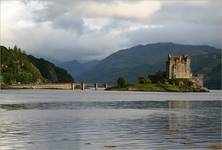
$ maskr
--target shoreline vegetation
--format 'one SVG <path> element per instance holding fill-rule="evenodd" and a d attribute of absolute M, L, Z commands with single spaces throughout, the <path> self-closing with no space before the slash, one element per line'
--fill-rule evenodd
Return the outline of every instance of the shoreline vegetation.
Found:
<path fill-rule="evenodd" d="M 133 84 L 129 84 L 125 87 L 121 87 L 115 86 L 105 89 L 108 91 L 134 91 L 151 92 L 209 92 L 209 89 L 205 88 L 200 88 L 186 87 L 174 85 L 168 84 L 161 84 L 163 83 L 155 84 L 142 84 L 137 83 Z"/>
<path fill-rule="evenodd" d="M 209 89 L 205 88 L 200 88 L 186 87 L 174 85 L 166 84 L 144 84 L 137 83 L 133 84 L 128 84 L 124 87 L 113 86 L 105 89 L 107 91 L 133 91 L 150 92 L 209 92 Z M 1 85 L 0 89 L 38 89 L 65 90 L 72 90 L 71 84 L 69 83 L 46 83 L 42 84 L 30 84 L 12 85 Z M 76 88 L 79 89 L 81 88 Z"/>
<path fill-rule="evenodd" d="M 117 85 L 112 87 L 107 88 L 106 90 L 113 91 L 139 91 L 166 92 L 210 92 L 208 91 L 210 90 L 205 87 L 197 86 L 195 83 L 188 79 L 167 79 L 165 75 L 167 74 L 164 72 L 159 71 L 156 74 L 138 78 L 138 83 L 131 83 L 127 84 L 127 82 L 124 77 L 119 77 L 117 81 Z"/>
<path fill-rule="evenodd" d="M 196 85 L 192 80 L 188 79 L 168 79 L 166 76 L 166 72 L 157 71 L 155 74 L 141 77 L 138 77 L 138 82 L 136 83 L 127 83 L 126 79 L 125 78 L 120 76 L 117 80 L 116 84 L 112 86 L 105 89 L 107 91 L 133 91 L 154 92 L 210 92 L 208 91 L 210 90 L 205 87 Z M 67 82 L 69 83 L 40 83 L 20 84 L 1 84 L 1 89 L 54 89 L 67 90 L 82 89 L 82 88 L 78 86 L 78 87 L 73 88 L 72 82 Z M 83 89 L 86 89 L 89 87 L 84 87 Z"/>
<path fill-rule="evenodd" d="M 195 86 L 188 80 L 183 79 L 171 80 L 167 80 L 161 81 L 163 80 L 158 80 L 158 82 L 153 82 L 149 80 L 136 83 L 126 83 L 125 79 L 121 77 L 117 80 L 117 84 L 113 84 L 113 86 L 107 88 L 104 90 L 111 91 L 138 91 L 157 92 L 209 92 L 209 89 L 205 87 L 199 87 Z M 22 83 L 14 84 L 9 84 L 1 83 L 0 85 L 0 89 L 54 89 L 69 90 L 73 90 L 73 88 L 72 83 L 76 83 L 74 82 L 69 82 L 65 83 L 34 83 L 20 84 Z M 81 89 L 80 85 L 74 88 L 77 89 Z M 87 87 L 84 88 L 87 89 Z"/>

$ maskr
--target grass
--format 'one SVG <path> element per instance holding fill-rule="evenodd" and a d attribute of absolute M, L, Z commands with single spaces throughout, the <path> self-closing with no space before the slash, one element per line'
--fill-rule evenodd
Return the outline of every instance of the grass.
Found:
<path fill-rule="evenodd" d="M 165 89 L 161 87 L 156 84 L 143 84 L 135 83 L 137 84 L 132 84 L 128 85 L 128 88 L 133 90 L 133 89 L 137 90 L 146 91 L 157 91 L 161 90 L 161 91 Z"/>
<path fill-rule="evenodd" d="M 186 85 L 181 86 L 173 84 L 156 83 L 150 83 L 144 84 L 136 83 L 134 84 L 129 84 L 125 87 L 124 88 L 120 88 L 116 86 L 109 88 L 106 90 L 127 91 L 161 91 L 178 92 L 201 92 L 201 89 L 194 89 L 193 87 L 189 86 L 184 86 Z"/>
<path fill-rule="evenodd" d="M 137 89 L 135 90 L 144 91 L 180 91 L 180 88 L 178 86 L 169 84 L 163 84 L 161 83 L 157 84 L 159 83 L 155 84 L 143 84 L 135 83 L 137 84 L 132 84 L 128 86 L 128 88 Z"/>

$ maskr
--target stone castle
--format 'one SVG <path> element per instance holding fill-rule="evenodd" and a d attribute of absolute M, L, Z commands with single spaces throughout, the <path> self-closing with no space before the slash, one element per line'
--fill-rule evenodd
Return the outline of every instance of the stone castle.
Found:
<path fill-rule="evenodd" d="M 168 56 L 168 59 L 166 63 L 166 74 L 168 79 L 188 79 L 194 83 L 194 86 L 199 87 L 203 87 L 203 75 L 199 74 L 198 74 L 195 76 L 192 75 L 191 66 L 191 57 L 189 56 L 184 56 L 186 55 L 180 56 L 172 56 L 170 53 Z"/>

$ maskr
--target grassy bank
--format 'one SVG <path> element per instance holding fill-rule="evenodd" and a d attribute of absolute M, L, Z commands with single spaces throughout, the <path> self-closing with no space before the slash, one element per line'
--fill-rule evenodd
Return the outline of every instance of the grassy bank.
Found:
<path fill-rule="evenodd" d="M 122 88 L 116 86 L 109 88 L 105 89 L 107 90 L 118 91 L 149 91 L 166 92 L 207 92 L 209 91 L 205 88 L 195 88 L 188 86 L 182 86 L 170 84 L 156 83 L 150 83 L 144 84 L 137 83 L 133 84 L 129 84 Z"/>

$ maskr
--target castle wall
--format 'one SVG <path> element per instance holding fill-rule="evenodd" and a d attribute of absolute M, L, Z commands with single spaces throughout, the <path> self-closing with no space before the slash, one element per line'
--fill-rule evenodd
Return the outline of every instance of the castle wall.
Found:
<path fill-rule="evenodd" d="M 168 60 L 166 64 L 167 64 L 167 68 L 166 69 L 167 75 L 169 79 L 188 79 L 192 78 L 191 67 L 190 69 L 191 58 L 187 56 L 170 56 L 169 54 Z"/>
<path fill-rule="evenodd" d="M 204 76 L 202 74 L 198 74 L 192 78 L 192 82 L 193 82 L 195 87 L 197 88 L 200 87 L 204 87 L 203 84 L 203 80 Z"/>
<path fill-rule="evenodd" d="M 193 82 L 195 88 L 198 88 L 203 87 L 203 75 L 199 74 L 195 75 L 197 76 L 192 76 L 192 73 L 190 65 L 191 63 L 191 58 L 187 56 L 171 56 L 169 53 L 168 59 L 166 63 L 166 71 L 168 79 L 188 79 Z"/>
<path fill-rule="evenodd" d="M 179 62 L 179 63 L 173 65 L 173 77 L 176 78 L 181 78 L 179 79 L 187 78 L 191 78 L 192 76 L 190 72 L 191 72 L 190 69 L 191 71 L 189 64 L 185 63 L 183 63 Z"/>

